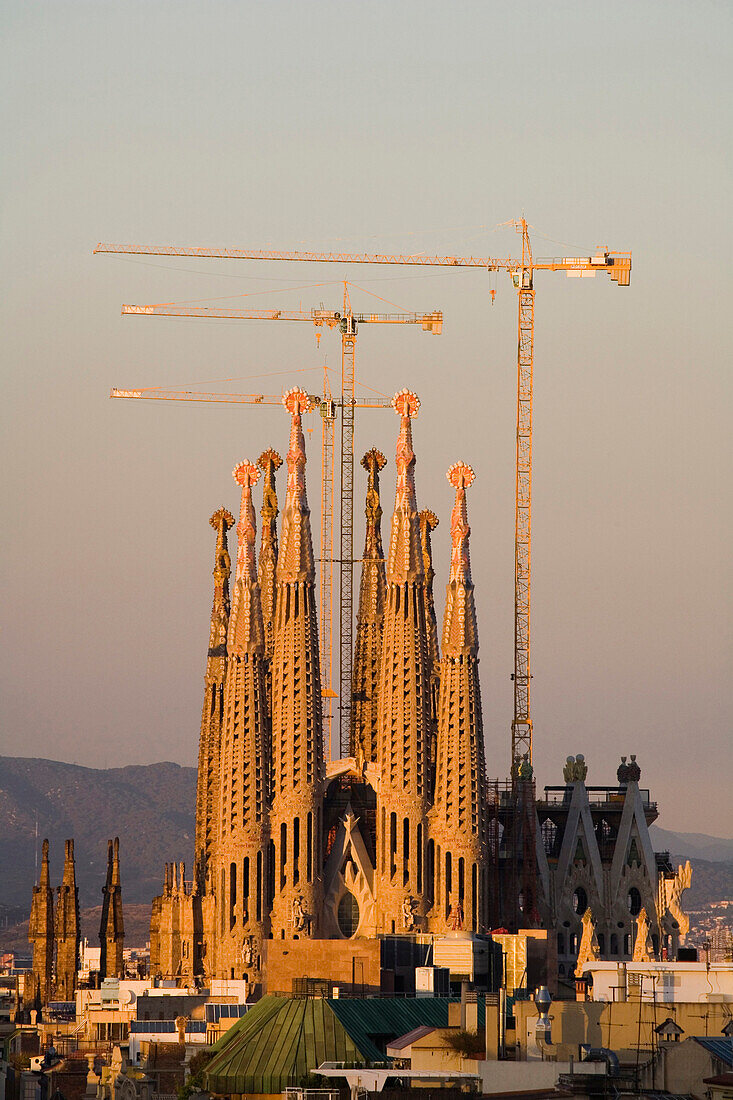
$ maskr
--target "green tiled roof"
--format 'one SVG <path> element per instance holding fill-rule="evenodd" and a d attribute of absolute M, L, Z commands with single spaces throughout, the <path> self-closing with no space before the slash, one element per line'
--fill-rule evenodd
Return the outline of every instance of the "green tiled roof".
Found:
<path fill-rule="evenodd" d="M 222 1037 L 214 1047 L 214 1057 L 205 1070 L 208 1091 L 220 1094 L 243 1093 L 280 1093 L 289 1085 L 299 1084 L 316 1067 L 325 1061 L 337 1061 L 364 1066 L 366 1060 L 332 1010 L 328 1001 L 319 998 L 297 999 L 269 996 L 264 998 Z"/>
<path fill-rule="evenodd" d="M 386 1060 L 386 1044 L 420 1026 L 447 1027 L 451 998 L 384 998 L 363 998 L 329 999 L 328 1003 L 358 1048 L 370 1062 Z M 478 999 L 478 1027 L 485 1026 L 485 1003 L 483 998 Z"/>
<path fill-rule="evenodd" d="M 207 1089 L 216 1094 L 249 1093 L 280 1093 L 289 1085 L 298 1085 L 324 1061 L 333 1061 L 356 1065 L 386 1061 L 386 1044 L 421 1026 L 447 1027 L 450 1000 L 446 998 L 363 998 L 329 999 L 267 996 L 235 1023 L 212 1048 L 214 1056 L 205 1069 Z M 479 1027 L 485 1026 L 485 1007 L 483 998 L 478 998 Z"/>

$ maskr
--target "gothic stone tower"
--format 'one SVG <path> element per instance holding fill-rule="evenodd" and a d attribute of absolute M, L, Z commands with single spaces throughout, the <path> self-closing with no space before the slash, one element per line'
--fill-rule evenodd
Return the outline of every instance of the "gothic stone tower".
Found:
<path fill-rule="evenodd" d="M 274 629 L 276 594 L 276 573 L 278 554 L 277 526 L 278 506 L 275 482 L 275 474 L 282 464 L 282 457 L 270 447 L 259 456 L 258 465 L 264 474 L 263 489 L 263 501 L 261 510 L 262 528 L 258 571 L 267 663 L 267 714 L 271 718 L 271 665 L 274 649 Z"/>
<path fill-rule="evenodd" d="M 210 523 L 216 532 L 216 544 L 214 568 L 214 591 L 205 677 L 205 693 L 202 715 L 198 759 L 194 878 L 201 890 L 209 878 L 216 833 L 216 820 L 218 812 L 219 774 L 219 756 L 224 707 L 224 688 L 227 666 L 227 637 L 230 609 L 229 584 L 231 564 L 227 543 L 227 533 L 234 522 L 233 515 L 223 507 L 211 516 Z"/>
<path fill-rule="evenodd" d="M 385 455 L 373 448 L 362 457 L 361 464 L 369 474 L 365 509 L 366 527 L 357 622 L 353 675 L 350 755 L 355 758 L 359 766 L 376 761 L 376 738 L 378 693 L 386 587 L 384 557 L 381 534 L 382 511 L 379 493 L 379 474 L 386 464 Z"/>
<path fill-rule="evenodd" d="M 119 838 L 115 837 L 114 841 L 108 840 L 108 858 L 106 882 L 103 891 L 103 901 L 99 935 L 101 947 L 100 970 L 102 978 L 124 977 L 123 949 L 124 943 L 124 927 L 122 905 L 119 854 Z"/>
<path fill-rule="evenodd" d="M 440 661 L 437 620 L 434 603 L 434 573 L 432 557 L 432 533 L 439 524 L 438 518 L 431 509 L 422 509 L 419 514 L 420 534 L 425 576 L 424 594 L 425 598 L 425 613 L 430 671 L 430 696 L 431 718 L 429 769 L 430 796 L 432 800 L 435 784 L 439 686 L 440 682 Z"/>
<path fill-rule="evenodd" d="M 62 884 L 58 888 L 58 895 L 55 915 L 56 963 L 55 998 L 60 1001 L 69 1001 L 73 1000 L 76 987 L 79 958 L 80 930 L 78 889 L 75 878 L 74 839 L 67 839 L 65 843 L 65 858 Z"/>
<path fill-rule="evenodd" d="M 33 887 L 32 905 L 30 915 L 28 937 L 33 949 L 32 966 L 32 980 L 28 982 L 28 989 L 24 998 L 26 1006 L 30 1008 L 37 1008 L 51 1000 L 52 990 L 54 943 L 53 891 L 50 885 L 49 866 L 49 839 L 44 839 L 42 845 L 42 859 L 39 883 Z"/>
<path fill-rule="evenodd" d="M 315 571 L 305 473 L 306 457 L 301 415 L 313 408 L 306 393 L 294 388 L 282 400 L 291 416 L 290 447 L 287 455 L 288 477 L 276 578 L 276 599 L 272 672 L 272 742 L 273 792 L 271 818 L 274 890 L 271 925 L 273 937 L 316 935 L 322 902 L 322 842 L 321 833 L 324 772 L 321 690 L 315 588 Z"/>
<path fill-rule="evenodd" d="M 268 806 L 270 787 L 270 733 L 267 712 L 266 685 L 267 663 L 260 590 L 255 559 L 255 513 L 251 492 L 261 473 L 253 463 L 244 460 L 232 473 L 241 488 L 241 497 L 236 576 L 228 639 L 228 663 L 221 756 L 219 818 L 220 829 L 215 860 L 214 888 L 217 892 L 217 930 L 216 973 L 238 977 L 245 971 L 250 978 L 259 972 L 263 938 L 268 930 L 266 887 L 269 833 Z"/>
<path fill-rule="evenodd" d="M 480 690 L 478 675 L 478 637 L 469 552 L 470 529 L 467 516 L 466 489 L 475 479 L 470 466 L 460 462 L 453 465 L 447 475 L 456 492 L 451 524 L 451 560 L 443 627 L 437 738 L 435 799 L 429 828 L 435 845 L 435 903 L 431 929 L 437 932 L 464 929 L 474 932 L 485 932 L 487 922 L 486 843 L 486 780 Z"/>
<path fill-rule="evenodd" d="M 402 420 L 396 451 L 397 481 L 386 574 L 387 585 L 377 723 L 377 758 L 379 781 L 377 828 L 377 893 L 378 931 L 412 931 L 425 926 L 424 918 L 431 900 L 425 893 L 427 840 L 426 822 L 429 805 L 430 689 L 431 674 L 425 613 L 425 579 L 414 478 L 415 455 L 412 444 L 411 420 L 417 415 L 420 403 L 416 395 L 404 389 L 394 397 L 393 406 Z"/>

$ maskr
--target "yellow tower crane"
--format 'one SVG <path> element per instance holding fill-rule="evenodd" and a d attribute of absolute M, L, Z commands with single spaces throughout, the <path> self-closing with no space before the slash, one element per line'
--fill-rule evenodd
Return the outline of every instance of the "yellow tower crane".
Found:
<path fill-rule="evenodd" d="M 515 538 L 514 691 L 514 707 L 511 731 L 511 770 L 513 779 L 517 779 L 521 763 L 532 765 L 532 725 L 530 702 L 531 491 L 532 487 L 532 407 L 533 397 L 535 273 L 539 271 L 560 271 L 571 277 L 587 278 L 604 273 L 620 286 L 629 286 L 631 274 L 631 253 L 599 249 L 593 256 L 569 256 L 538 259 L 533 258 L 528 223 L 523 219 L 509 223 L 522 236 L 521 257 L 497 257 L 265 250 L 139 245 L 98 244 L 94 252 L 136 255 L 152 255 L 241 260 L 278 260 L 302 262 L 333 262 L 345 264 L 405 265 L 419 267 L 465 267 L 482 269 L 489 272 L 507 271 L 518 294 Z"/>
<path fill-rule="evenodd" d="M 443 315 L 438 309 L 427 313 L 399 313 L 353 312 L 349 296 L 348 283 L 344 282 L 342 310 L 328 310 L 322 306 L 309 311 L 277 309 L 262 310 L 176 304 L 122 305 L 122 315 L 256 320 L 306 321 L 318 328 L 339 328 L 341 335 L 341 399 L 336 403 L 328 390 L 327 372 L 324 371 L 324 394 L 317 399 L 322 418 L 321 547 L 320 562 L 320 645 L 324 698 L 333 699 L 333 540 L 334 428 L 336 406 L 341 410 L 339 592 L 339 737 L 340 756 L 347 756 L 349 752 L 353 663 L 353 468 L 354 412 L 356 407 L 374 408 L 391 406 L 388 400 L 355 398 L 355 350 L 358 326 L 362 324 L 420 325 L 422 330 L 435 334 L 442 333 Z M 112 396 L 143 396 L 171 400 L 198 400 L 195 394 L 151 389 L 128 391 L 113 391 Z M 244 403 L 270 403 L 263 395 L 239 395 Z M 236 400 L 238 395 L 202 395 L 201 400 Z M 331 714 L 327 712 L 329 742 L 333 750 Z M 163 397 L 172 392 L 179 396 Z"/>

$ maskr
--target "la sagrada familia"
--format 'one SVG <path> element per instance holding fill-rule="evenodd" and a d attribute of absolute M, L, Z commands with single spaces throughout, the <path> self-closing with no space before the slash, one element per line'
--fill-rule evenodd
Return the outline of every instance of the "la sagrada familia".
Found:
<path fill-rule="evenodd" d="M 194 863 L 190 880 L 182 864 L 167 864 L 162 893 L 152 901 L 151 974 L 180 979 L 242 978 L 262 990 L 267 940 L 335 940 L 487 932 L 504 915 L 496 903 L 501 855 L 512 827 L 497 785 L 487 782 L 478 667 L 478 635 L 470 564 L 467 492 L 475 479 L 471 467 L 459 461 L 447 473 L 455 492 L 450 531 L 451 559 L 440 645 L 434 607 L 431 535 L 438 518 L 417 507 L 412 425 L 420 404 L 416 394 L 403 389 L 392 401 L 400 423 L 396 449 L 396 490 L 386 557 L 382 546 L 379 478 L 386 458 L 373 448 L 361 460 L 367 476 L 366 525 L 355 642 L 349 756 L 325 761 L 313 544 L 306 488 L 306 458 L 302 419 L 312 400 L 295 388 L 282 398 L 291 420 L 286 489 L 279 540 L 275 475 L 283 460 L 273 449 L 233 470 L 242 492 L 233 591 L 227 535 L 235 520 L 223 507 L 210 518 L 216 534 L 214 589 L 199 750 Z M 689 881 L 652 850 L 648 830 L 657 808 L 639 788 L 639 768 L 620 770 L 618 788 L 585 788 L 586 767 L 581 758 L 566 767 L 564 788 L 547 788 L 545 799 L 535 802 L 533 782 L 525 844 L 533 875 L 504 883 L 517 902 L 515 919 L 550 929 L 561 973 L 573 965 L 590 920 L 607 957 L 631 957 L 640 912 L 647 921 L 649 950 L 659 955 L 675 949 L 687 930 L 678 897 Z M 259 560 L 253 488 L 263 476 Z M 534 876 L 536 897 L 520 897 Z"/>
<path fill-rule="evenodd" d="M 296 388 L 282 398 L 291 418 L 286 491 L 278 542 L 275 474 L 282 461 L 273 449 L 233 470 L 242 493 L 232 597 L 227 533 L 235 521 L 225 508 L 210 517 L 216 534 L 213 602 L 199 752 L 194 871 L 188 882 L 182 865 L 167 865 L 162 895 L 154 900 L 151 933 L 151 971 L 166 974 L 259 978 L 264 938 L 332 938 L 453 929 L 487 930 L 489 887 L 486 854 L 486 779 L 478 667 L 478 637 L 470 565 L 467 490 L 475 478 L 470 466 L 457 462 L 447 473 L 456 493 L 451 526 L 452 552 L 440 659 L 432 589 L 430 534 L 437 518 L 417 509 L 412 424 L 421 403 L 414 393 L 402 390 L 392 401 L 400 423 L 396 452 L 396 495 L 386 560 L 382 545 L 379 476 L 386 458 L 373 448 L 361 460 L 367 472 L 366 528 L 355 645 L 350 757 L 325 762 L 314 558 L 306 485 L 306 455 L 301 416 L 312 408 L 308 396 Z M 262 471 L 264 484 L 259 562 L 255 555 L 256 519 L 252 493 Z"/>

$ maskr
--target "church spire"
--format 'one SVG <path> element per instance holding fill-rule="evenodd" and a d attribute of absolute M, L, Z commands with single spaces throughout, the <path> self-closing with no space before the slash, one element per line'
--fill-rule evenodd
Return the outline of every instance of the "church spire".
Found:
<path fill-rule="evenodd" d="M 277 521 L 278 511 L 278 504 L 275 481 L 275 474 L 282 464 L 282 459 L 278 452 L 271 448 L 259 455 L 258 464 L 264 475 L 263 488 L 263 499 L 261 511 L 262 526 L 258 576 L 260 585 L 262 610 L 268 661 L 272 659 L 276 585 L 276 571 L 278 555 Z"/>
<path fill-rule="evenodd" d="M 352 720 L 350 755 L 356 758 L 359 763 L 376 761 L 377 704 L 386 583 L 384 557 L 381 534 L 382 511 L 379 493 L 379 474 L 386 464 L 385 456 L 373 447 L 362 457 L 361 464 L 368 473 L 368 484 L 366 498 L 366 528 L 357 622 L 353 675 Z"/>
<path fill-rule="evenodd" d="M 403 389 L 392 401 L 402 423 L 396 450 L 397 484 L 386 573 L 387 586 L 378 703 L 378 737 L 377 758 L 380 781 L 379 828 L 388 832 L 378 839 L 379 917 L 381 931 L 388 931 L 389 913 L 403 913 L 403 931 L 412 931 L 422 926 L 426 907 L 426 893 L 424 889 L 426 844 L 425 819 L 429 796 L 430 672 L 425 614 L 424 571 L 414 479 L 415 456 L 412 445 L 411 421 L 417 414 L 421 403 L 415 394 Z"/>
<path fill-rule="evenodd" d="M 425 508 L 419 514 L 421 544 L 425 577 L 424 593 L 425 599 L 425 613 L 430 674 L 430 703 L 431 725 L 429 763 L 431 797 L 434 786 L 436 762 L 437 715 L 440 675 L 440 662 L 437 621 L 434 603 L 434 572 L 432 554 L 432 533 L 440 523 L 434 512 Z"/>
<path fill-rule="evenodd" d="M 108 841 L 108 854 L 106 882 L 103 891 L 103 901 L 100 928 L 100 942 L 101 946 L 100 969 L 102 978 L 113 977 L 122 977 L 124 973 L 123 955 L 124 935 L 119 858 L 119 837 Z"/>
<path fill-rule="evenodd" d="M 259 949 L 252 945 L 251 936 L 259 946 L 266 933 L 265 890 L 268 831 L 267 826 L 271 754 L 266 702 L 266 665 L 264 629 L 255 551 L 256 521 L 252 490 L 261 476 L 256 464 L 244 460 L 232 472 L 241 489 L 241 496 L 236 573 L 228 638 L 228 657 L 220 772 L 220 870 L 214 876 L 221 933 L 217 947 L 217 966 L 225 972 L 238 971 L 246 943 L 250 959 L 248 974 L 259 970 Z"/>
<path fill-rule="evenodd" d="M 485 878 L 486 780 L 480 689 L 478 674 L 478 637 L 469 551 L 470 528 L 467 515 L 466 490 L 474 480 L 473 469 L 462 461 L 451 466 L 447 476 L 456 493 L 451 523 L 451 560 L 443 626 L 438 723 L 435 800 L 431 823 L 431 835 L 443 850 L 443 869 L 436 883 L 435 900 L 436 920 L 435 929 L 464 928 L 476 932 L 485 930 L 488 883 Z"/>
<path fill-rule="evenodd" d="M 230 611 L 229 583 L 231 564 L 227 543 L 227 533 L 234 523 L 234 518 L 226 508 L 219 508 L 208 521 L 217 533 L 213 574 L 214 580 L 214 592 L 205 678 L 205 693 L 200 732 L 197 791 L 195 844 L 196 866 L 194 877 L 202 888 L 208 872 L 216 835 L 216 798 L 223 705 L 223 694 L 227 662 L 227 635 Z"/>
<path fill-rule="evenodd" d="M 56 973 L 55 996 L 58 1001 L 68 1001 L 73 1000 L 76 987 L 79 962 L 80 923 L 78 890 L 75 877 L 74 842 L 72 838 L 65 841 L 65 858 L 62 883 L 58 888 L 55 918 L 56 952 Z"/>
<path fill-rule="evenodd" d="M 325 774 L 314 561 L 305 474 L 306 457 L 301 415 L 313 408 L 309 395 L 296 388 L 284 395 L 283 402 L 291 417 L 290 447 L 287 455 L 288 477 L 276 578 L 277 582 L 272 679 L 272 725 L 273 783 L 272 832 L 276 858 L 275 891 L 272 919 L 273 935 L 315 932 L 320 913 L 321 837 L 321 805 Z"/>
<path fill-rule="evenodd" d="M 36 1009 L 50 1000 L 52 996 L 52 987 L 54 944 L 54 926 L 53 893 L 50 885 L 49 862 L 49 843 L 47 838 L 42 841 L 42 857 L 39 883 L 33 887 L 32 902 L 28 933 L 28 938 L 32 946 L 32 979 L 26 982 L 27 988 L 24 994 L 24 1004 L 30 1009 Z"/>
<path fill-rule="evenodd" d="M 387 567 L 387 580 L 392 583 L 402 584 L 424 579 L 424 570 L 417 512 L 414 470 L 416 460 L 413 448 L 411 422 L 418 414 L 420 406 L 418 395 L 403 389 L 393 397 L 392 405 L 402 421 L 396 451 L 397 476 L 395 506 L 392 521 Z"/>

